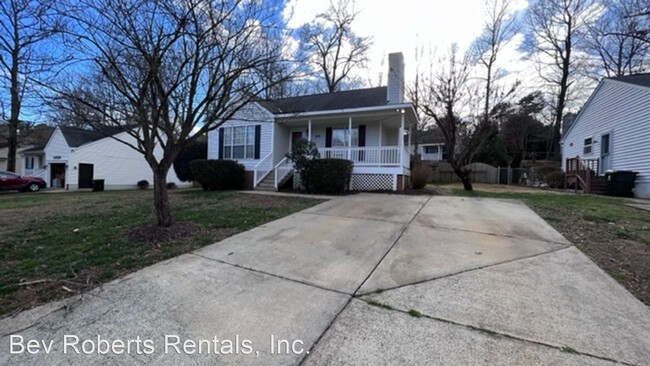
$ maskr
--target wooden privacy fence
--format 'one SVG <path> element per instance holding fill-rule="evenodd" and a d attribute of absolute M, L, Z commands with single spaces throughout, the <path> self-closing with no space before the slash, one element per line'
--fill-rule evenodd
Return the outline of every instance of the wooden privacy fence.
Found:
<path fill-rule="evenodd" d="M 468 167 L 471 171 L 470 175 L 472 182 L 494 184 L 498 184 L 498 168 L 482 163 L 473 163 L 468 165 Z M 432 179 L 435 182 L 442 182 L 444 183 L 459 182 L 459 178 L 457 177 L 450 164 L 442 162 L 433 170 Z"/>

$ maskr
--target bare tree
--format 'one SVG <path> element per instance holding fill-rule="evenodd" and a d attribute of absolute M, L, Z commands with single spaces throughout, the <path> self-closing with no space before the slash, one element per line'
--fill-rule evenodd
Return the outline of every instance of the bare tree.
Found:
<path fill-rule="evenodd" d="M 46 45 L 47 41 L 62 31 L 63 25 L 55 9 L 55 0 L 1 0 L 0 5 L 0 80 L 4 79 L 0 87 L 8 89 L 9 98 L 8 117 L 4 101 L 2 103 L 1 118 L 7 125 L 7 135 L 3 136 L 8 142 L 7 170 L 16 171 L 16 154 L 18 142 L 18 130 L 21 124 L 21 115 L 25 99 L 34 94 L 34 86 L 37 80 L 47 77 L 60 62 L 55 56 L 56 52 Z"/>
<path fill-rule="evenodd" d="M 354 0 L 333 0 L 327 12 L 318 15 L 313 23 L 304 25 L 300 30 L 301 46 L 301 52 L 305 54 L 305 59 L 317 69 L 320 76 L 325 82 L 326 91 L 330 93 L 341 90 L 343 83 L 347 80 L 354 69 L 363 67 L 367 61 L 367 52 L 371 44 L 370 38 L 356 35 L 352 30 L 352 26 L 358 13 L 354 9 Z"/>
<path fill-rule="evenodd" d="M 105 126 L 121 127 L 128 137 L 113 137 L 142 154 L 153 172 L 154 180 L 154 203 L 158 226 L 168 227 L 172 224 L 166 178 L 173 161 L 184 146 L 230 119 L 269 86 L 260 81 L 260 73 L 269 63 L 278 62 L 280 50 L 265 48 L 263 40 L 275 20 L 261 1 L 253 0 L 234 1 L 186 0 L 81 0 L 74 3 L 67 13 L 76 38 L 75 52 L 85 64 L 76 70 L 89 71 L 74 85 L 58 90 L 61 95 L 84 105 L 101 117 L 101 122 L 88 121 L 101 132 Z"/>
<path fill-rule="evenodd" d="M 433 119 L 443 135 L 447 152 L 447 160 L 463 184 L 465 190 L 472 191 L 471 172 L 467 166 L 472 162 L 474 157 L 483 147 L 498 131 L 494 124 L 478 120 L 472 123 L 474 119 L 469 115 L 462 117 L 468 112 L 462 109 L 472 103 L 471 98 L 470 85 L 468 81 L 470 73 L 470 61 L 467 56 L 459 59 L 457 46 L 455 45 L 450 48 L 448 55 L 444 61 L 447 65 L 442 65 L 432 77 L 422 83 L 422 90 L 420 99 L 422 110 Z"/>
<path fill-rule="evenodd" d="M 548 153 L 549 157 L 552 149 L 554 157 L 559 157 L 561 153 L 559 145 L 562 119 L 570 92 L 575 83 L 578 72 L 582 72 L 585 65 L 574 53 L 580 47 L 579 43 L 584 40 L 590 24 L 596 17 L 595 0 L 537 0 L 529 6 L 526 19 L 527 27 L 527 38 L 526 47 L 536 58 L 539 76 L 552 90 L 554 102 L 552 107 L 553 131 L 552 143 Z"/>
<path fill-rule="evenodd" d="M 512 13 L 510 0 L 486 0 L 487 11 L 485 24 L 482 33 L 474 42 L 471 49 L 472 56 L 474 62 L 484 68 L 484 90 L 482 114 L 485 123 L 487 123 L 492 106 L 502 102 L 503 97 L 511 95 L 514 91 L 514 86 L 504 93 L 499 93 L 498 80 L 502 78 L 503 74 L 502 70 L 498 68 L 497 63 L 498 56 L 503 47 L 508 43 L 517 31 L 516 26 L 515 18 Z"/>
<path fill-rule="evenodd" d="M 650 46 L 650 41 L 643 39 L 642 35 L 650 32 L 650 16 L 635 16 L 648 7 L 647 2 L 639 0 L 607 0 L 605 12 L 590 28 L 585 51 L 597 57 L 597 61 L 592 71 L 594 77 L 599 80 L 603 75 L 610 77 L 643 72 L 648 66 Z"/>

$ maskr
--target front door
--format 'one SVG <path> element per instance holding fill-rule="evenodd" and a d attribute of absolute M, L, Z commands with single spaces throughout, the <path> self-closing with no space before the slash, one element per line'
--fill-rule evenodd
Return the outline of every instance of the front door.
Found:
<path fill-rule="evenodd" d="M 93 188 L 93 182 L 94 169 L 93 164 L 79 164 L 79 173 L 78 188 Z"/>
<path fill-rule="evenodd" d="M 291 134 L 291 147 L 299 140 L 303 137 L 303 132 L 301 131 L 292 131 Z"/>
<path fill-rule="evenodd" d="M 55 188 L 65 188 L 65 183 L 66 170 L 65 163 L 51 163 L 50 166 L 50 187 Z"/>
<path fill-rule="evenodd" d="M 601 169 L 600 173 L 603 174 L 607 171 L 611 169 L 611 152 L 610 154 L 611 147 L 610 134 L 609 133 L 601 135 L 601 143 L 600 158 L 601 160 L 600 165 Z"/>

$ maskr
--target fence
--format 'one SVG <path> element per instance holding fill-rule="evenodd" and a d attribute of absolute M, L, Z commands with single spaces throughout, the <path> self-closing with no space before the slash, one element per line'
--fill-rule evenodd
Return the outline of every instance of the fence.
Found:
<path fill-rule="evenodd" d="M 498 168 L 482 163 L 473 163 L 467 166 L 471 172 L 470 174 L 472 182 L 494 184 L 498 183 Z M 437 168 L 433 170 L 432 181 L 447 183 L 458 182 L 459 180 L 449 163 L 443 162 L 437 165 Z"/>
<path fill-rule="evenodd" d="M 537 185 L 538 178 L 532 168 L 522 168 L 496 167 L 482 163 L 473 163 L 467 166 L 470 170 L 471 181 L 476 183 L 497 184 L 504 184 L 509 185 L 513 184 L 524 185 Z M 459 179 L 449 164 L 443 161 L 433 170 L 432 181 L 436 182 L 447 183 L 459 182 Z"/>

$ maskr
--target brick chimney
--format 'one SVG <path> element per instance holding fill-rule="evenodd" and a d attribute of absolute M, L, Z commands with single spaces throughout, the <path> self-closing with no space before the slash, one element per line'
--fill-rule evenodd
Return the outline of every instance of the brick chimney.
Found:
<path fill-rule="evenodd" d="M 388 74 L 387 97 L 389 104 L 400 104 L 404 102 L 404 90 L 405 86 L 404 67 L 404 58 L 402 52 L 389 54 L 389 70 Z"/>

